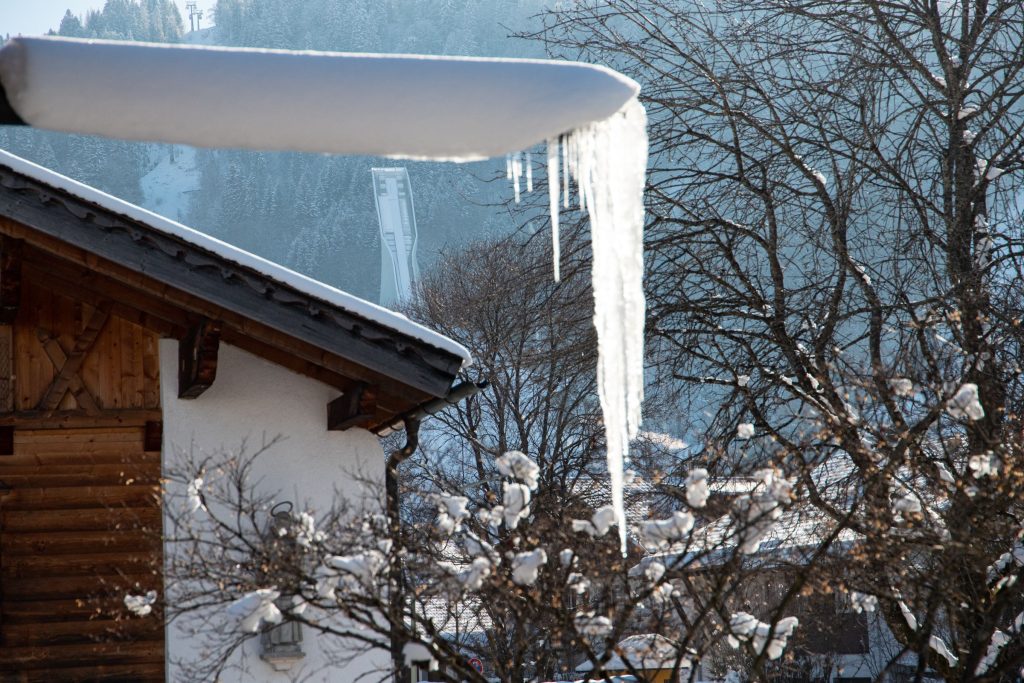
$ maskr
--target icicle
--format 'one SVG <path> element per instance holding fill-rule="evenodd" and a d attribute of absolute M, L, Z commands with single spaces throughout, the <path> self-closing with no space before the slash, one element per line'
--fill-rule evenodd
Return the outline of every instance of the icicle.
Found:
<path fill-rule="evenodd" d="M 533 191 L 533 183 L 532 160 L 532 154 L 527 151 L 525 164 L 526 170 L 526 190 L 528 193 Z"/>
<path fill-rule="evenodd" d="M 558 138 L 547 139 L 547 172 L 549 191 L 549 199 L 553 256 L 554 279 L 556 283 L 560 281 L 560 248 L 559 225 L 559 142 Z"/>
<path fill-rule="evenodd" d="M 512 156 L 512 172 L 514 192 L 514 200 L 517 205 L 520 201 L 520 180 L 522 173 L 521 157 L 520 153 L 517 153 Z"/>
<path fill-rule="evenodd" d="M 512 157 L 509 153 L 506 156 L 506 176 L 508 180 L 512 180 Z"/>
<path fill-rule="evenodd" d="M 563 186 L 563 207 L 568 209 L 570 205 L 569 180 L 570 170 L 569 166 L 568 139 L 564 138 L 562 146 Z"/>
<path fill-rule="evenodd" d="M 647 159 L 646 113 L 635 99 L 611 118 L 571 133 L 566 143 L 568 168 L 577 181 L 581 206 L 589 213 L 593 256 L 592 278 L 595 303 L 595 325 L 598 337 L 598 388 L 606 432 L 607 454 L 613 506 L 618 524 L 622 553 L 626 552 L 626 523 L 624 511 L 624 462 L 628 455 L 629 442 L 639 431 L 643 393 L 643 333 L 645 305 L 642 286 L 643 191 Z"/>

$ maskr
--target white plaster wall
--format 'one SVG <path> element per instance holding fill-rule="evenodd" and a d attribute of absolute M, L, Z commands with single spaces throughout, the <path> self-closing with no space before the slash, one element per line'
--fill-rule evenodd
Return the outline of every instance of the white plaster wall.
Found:
<path fill-rule="evenodd" d="M 178 342 L 164 339 L 159 346 L 161 369 L 161 397 L 163 409 L 163 460 L 165 470 L 182 451 L 192 448 L 207 452 L 237 449 L 244 438 L 254 445 L 280 435 L 286 439 L 260 460 L 255 474 L 269 494 L 281 491 L 280 499 L 294 501 L 299 509 L 327 509 L 337 492 L 351 499 L 366 495 L 352 476 L 353 471 L 383 481 L 384 455 L 376 437 L 364 430 L 329 432 L 326 428 L 326 404 L 338 395 L 337 390 L 225 344 L 221 344 L 215 383 L 196 400 L 177 399 Z M 223 682 L 236 681 L 277 683 L 291 680 L 316 681 L 354 681 L 367 672 L 383 670 L 387 665 L 387 653 L 361 656 L 343 668 L 325 666 L 324 654 L 314 635 L 307 628 L 304 646 L 306 658 L 289 673 L 278 673 L 258 658 L 258 642 L 250 640 L 237 669 L 219 679 Z M 174 663 L 194 652 L 200 646 L 172 623 L 167 630 L 168 682 L 187 680 Z M 377 680 L 373 675 L 361 680 Z"/>

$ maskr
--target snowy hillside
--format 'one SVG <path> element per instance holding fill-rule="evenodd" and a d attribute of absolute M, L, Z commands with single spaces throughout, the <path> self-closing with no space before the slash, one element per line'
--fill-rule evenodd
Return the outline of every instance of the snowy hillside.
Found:
<path fill-rule="evenodd" d="M 143 196 L 142 207 L 178 222 L 188 223 L 193 194 L 200 189 L 200 174 L 196 166 L 196 152 L 192 147 L 174 145 L 176 146 L 160 146 L 153 151 L 159 160 L 154 167 L 140 179 Z"/>

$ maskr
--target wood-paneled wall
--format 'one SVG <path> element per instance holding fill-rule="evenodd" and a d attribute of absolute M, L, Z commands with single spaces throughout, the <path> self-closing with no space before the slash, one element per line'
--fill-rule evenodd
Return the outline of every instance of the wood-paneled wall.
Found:
<path fill-rule="evenodd" d="M 14 455 L 0 457 L 0 478 L 11 490 L 0 498 L 0 681 L 163 681 L 164 672 L 164 633 L 161 610 L 139 618 L 124 607 L 124 595 L 156 590 L 162 593 L 162 552 L 159 498 L 160 454 L 143 451 L 143 427 L 91 429 L 15 430 Z"/>
<path fill-rule="evenodd" d="M 34 279 L 25 279 L 22 287 L 21 302 L 14 327 L 14 367 L 15 411 L 34 410 L 58 373 L 58 368 L 48 354 L 40 337 L 44 335 L 57 339 L 66 354 L 71 352 L 96 313 L 100 301 L 82 302 L 53 292 Z M 101 409 L 154 409 L 159 407 L 159 359 L 156 333 L 111 314 L 106 320 L 88 351 L 77 374 Z M 61 400 L 58 409 L 67 410 L 83 408 L 69 391 Z"/>
<path fill-rule="evenodd" d="M 5 428 L 14 427 L 13 455 L 0 455 L 0 634 L 0 683 L 38 681 L 164 681 L 163 610 L 140 617 L 125 609 L 124 596 L 163 590 L 159 444 L 146 451 L 145 420 L 159 420 L 158 334 L 112 313 L 113 302 L 85 294 L 52 291 L 42 273 L 25 269 L 14 326 L 4 327 L 0 352 L 10 361 L 13 395 L 0 419 Z"/>

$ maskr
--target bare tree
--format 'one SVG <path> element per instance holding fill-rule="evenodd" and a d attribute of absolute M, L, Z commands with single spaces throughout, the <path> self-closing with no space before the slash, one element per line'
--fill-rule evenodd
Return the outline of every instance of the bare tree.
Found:
<path fill-rule="evenodd" d="M 209 651 L 224 653 L 249 632 L 255 603 L 257 632 L 281 618 L 386 652 L 397 633 L 406 655 L 438 661 L 441 681 L 482 681 L 466 657 L 486 653 L 499 679 L 512 683 L 586 661 L 596 681 L 622 669 L 644 679 L 647 653 L 635 658 L 625 645 L 646 634 L 660 664 L 693 681 L 704 672 L 758 679 L 829 676 L 842 633 L 828 629 L 846 621 L 872 641 L 871 676 L 903 679 L 1000 680 L 1024 666 L 1022 567 L 1021 337 L 1022 249 L 1020 209 L 1024 7 L 1019 2 L 879 0 L 679 3 L 662 0 L 584 0 L 551 11 L 540 36 L 555 54 L 607 63 L 640 79 L 651 122 L 648 241 L 649 357 L 657 388 L 676 390 L 697 446 L 642 472 L 641 510 L 629 520 L 630 555 L 619 554 L 592 460 L 602 449 L 590 374 L 589 292 L 576 278 L 555 286 L 537 255 L 494 244 L 446 262 L 417 309 L 421 318 L 468 345 L 479 359 L 467 378 L 491 380 L 493 389 L 443 415 L 424 435 L 425 456 L 403 466 L 405 508 L 399 545 L 377 511 L 337 508 L 312 522 L 296 510 L 279 522 L 284 534 L 263 534 L 274 503 L 232 468 L 220 500 L 178 515 L 185 548 L 215 532 L 226 553 L 185 553 L 178 599 L 167 610 L 185 619 L 231 603 L 244 615 L 221 621 Z M 209 463 L 188 463 L 177 475 L 182 497 Z M 397 613 L 387 599 L 397 574 L 412 591 Z"/>
<path fill-rule="evenodd" d="M 909 662 L 918 681 L 932 668 L 947 680 L 998 680 L 1024 665 L 1020 634 L 1019 536 L 1022 526 L 1021 324 L 1022 252 L 1020 201 L 1024 115 L 1024 5 L 1006 0 L 856 0 L 840 3 L 809 0 L 680 3 L 664 0 L 610 0 L 574 3 L 548 13 L 541 37 L 557 55 L 610 64 L 640 80 L 651 123 L 647 282 L 655 364 L 665 379 L 678 383 L 690 407 L 709 406 L 701 427 L 708 462 L 727 471 L 771 464 L 790 475 L 823 524 L 816 552 L 803 555 L 788 595 L 849 589 L 874 597 L 899 646 L 888 668 Z M 816 468 L 839 460 L 850 464 L 841 501 L 821 490 Z M 732 438 L 749 423 L 755 437 L 749 442 Z"/>

